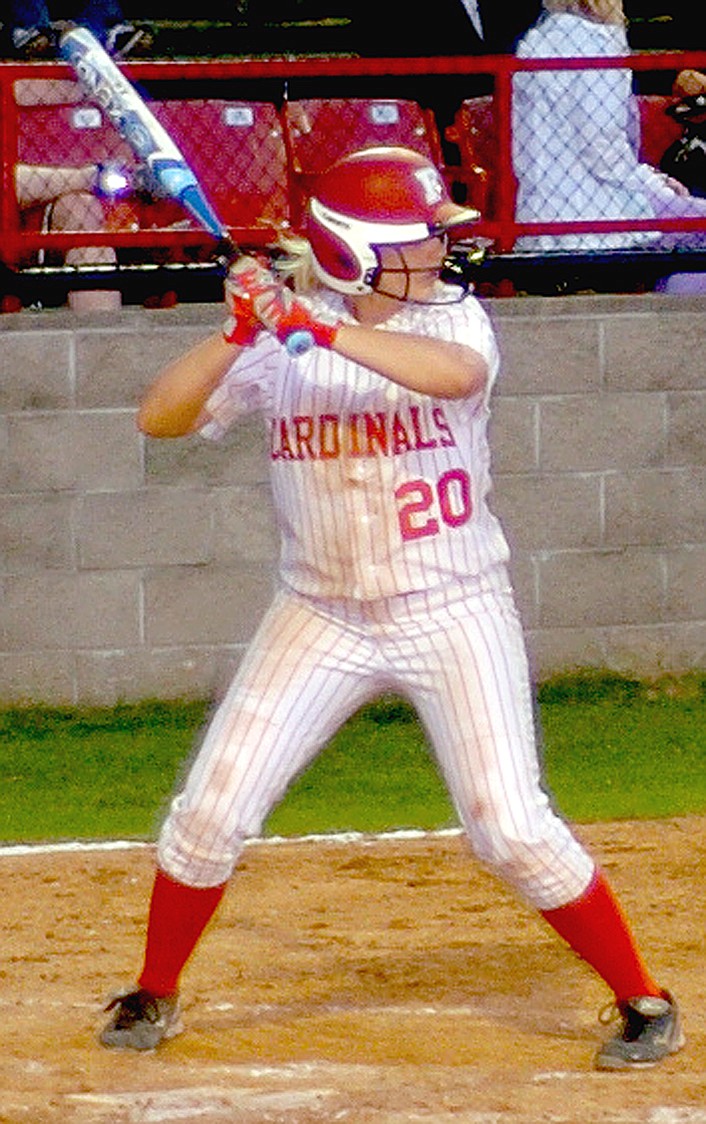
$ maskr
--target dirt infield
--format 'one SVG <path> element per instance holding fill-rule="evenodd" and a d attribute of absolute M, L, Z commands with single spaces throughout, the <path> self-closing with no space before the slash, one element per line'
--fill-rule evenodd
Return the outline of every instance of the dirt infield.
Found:
<path fill-rule="evenodd" d="M 1 856 L 5 953 L 1 976 L 0 1121 L 15 1124 L 169 1124 L 186 1121 L 201 1124 L 317 1124 L 341 1121 L 351 1124 L 538 1124 L 706 1124 L 706 972 L 704 965 L 706 865 L 706 818 L 686 818 L 664 822 L 591 826 L 579 830 L 622 896 L 654 971 L 680 997 L 689 1041 L 686 1050 L 657 1069 L 621 1075 L 594 1073 L 591 1058 L 606 1029 L 597 1023 L 597 1011 L 610 999 L 603 986 L 538 919 L 476 865 L 458 836 L 345 843 L 295 842 L 251 847 L 216 919 L 184 976 L 186 1033 L 151 1055 L 107 1052 L 96 1043 L 102 1005 L 113 989 L 131 981 L 141 956 L 145 908 L 152 875 L 151 850 Z"/>

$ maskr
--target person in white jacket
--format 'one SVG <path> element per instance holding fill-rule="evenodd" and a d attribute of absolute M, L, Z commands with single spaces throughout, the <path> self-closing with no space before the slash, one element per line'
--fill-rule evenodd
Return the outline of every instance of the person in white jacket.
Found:
<path fill-rule="evenodd" d="M 630 68 L 595 68 L 522 71 L 513 77 L 513 160 L 517 183 L 516 220 L 522 222 L 557 222 L 706 217 L 706 200 L 691 196 L 683 185 L 638 158 L 639 129 Z M 622 0 L 543 0 L 544 14 L 518 42 L 517 58 L 625 57 L 629 54 Z M 584 251 L 638 247 L 661 249 L 706 248 L 706 231 L 634 231 L 524 235 L 518 239 L 515 249 L 537 251 Z"/>

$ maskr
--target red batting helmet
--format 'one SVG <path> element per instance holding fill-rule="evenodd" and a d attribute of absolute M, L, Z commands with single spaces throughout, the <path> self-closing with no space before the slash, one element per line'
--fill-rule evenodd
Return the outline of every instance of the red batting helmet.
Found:
<path fill-rule="evenodd" d="M 380 264 L 375 247 L 385 245 L 399 246 L 422 241 L 470 224 L 480 218 L 477 211 L 459 206 L 451 200 L 442 177 L 434 164 L 420 153 L 401 147 L 377 147 L 357 151 L 341 159 L 323 174 L 309 202 L 306 231 L 312 249 L 314 270 L 320 281 L 338 292 L 357 295 L 372 292 Z"/>

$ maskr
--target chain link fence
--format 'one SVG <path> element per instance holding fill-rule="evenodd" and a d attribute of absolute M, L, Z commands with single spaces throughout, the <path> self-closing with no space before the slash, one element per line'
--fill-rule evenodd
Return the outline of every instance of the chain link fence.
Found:
<path fill-rule="evenodd" d="M 75 82 L 29 78 L 14 84 L 17 112 L 16 217 L 18 233 L 102 233 L 124 258 L 139 247 L 150 246 L 149 233 L 171 233 L 164 246 L 151 245 L 150 253 L 153 261 L 177 255 L 180 232 L 197 231 L 181 206 L 155 197 L 145 170 L 98 106 L 86 101 Z M 282 122 L 275 105 L 264 102 L 190 97 L 151 101 L 151 109 L 184 154 L 225 225 L 248 230 L 252 239 L 272 237 L 274 231 L 289 225 L 289 180 Z M 105 260 L 105 251 L 81 250 L 81 263 Z M 20 238 L 14 265 L 33 259 L 22 252 Z M 191 256 L 201 253 L 204 238 L 197 238 Z"/>
<path fill-rule="evenodd" d="M 505 58 L 473 61 L 476 83 L 481 76 L 488 93 L 460 100 L 451 124 L 442 128 L 432 105 L 395 97 L 326 97 L 325 89 L 338 64 L 310 69 L 321 96 L 287 98 L 287 63 L 261 64 L 246 96 L 240 96 L 239 71 L 225 63 L 174 79 L 170 65 L 143 64 L 154 111 L 192 166 L 216 212 L 245 248 L 273 244 L 281 232 L 300 229 L 306 201 L 320 174 L 340 155 L 365 146 L 402 144 L 423 152 L 443 170 L 453 194 L 481 211 L 478 234 L 485 241 L 489 260 L 498 252 L 525 255 L 649 249 L 666 252 L 706 248 L 706 200 L 669 181 L 659 166 L 683 134 L 683 123 L 674 112 L 678 97 L 650 91 L 650 76 L 674 75 L 680 64 L 701 60 L 693 54 L 662 60 L 598 60 Z M 1 77 L 4 172 L 0 211 L 3 237 L 0 257 L 10 270 L 66 265 L 191 264 L 212 261 L 214 245 L 180 206 L 157 197 L 147 176 L 98 105 L 88 101 L 63 67 L 48 65 L 33 73 L 31 67 L 9 67 Z M 355 86 L 354 66 L 342 63 L 350 86 Z M 166 80 L 150 82 L 153 70 Z M 407 86 L 412 79 L 399 64 Z M 269 97 L 257 100 L 258 88 Z"/>
<path fill-rule="evenodd" d="M 579 14 L 568 6 L 548 9 L 544 17 L 521 38 L 516 56 L 534 67 L 513 74 L 511 127 L 513 168 L 516 179 L 516 220 L 525 223 L 596 223 L 595 230 L 526 233 L 517 240 L 516 250 L 545 251 L 584 251 L 649 248 L 666 250 L 706 248 L 706 221 L 701 232 L 660 225 L 681 220 L 706 219 L 706 200 L 690 196 L 684 184 L 670 177 L 659 167 L 664 153 L 680 134 L 680 124 L 670 115 L 670 97 L 637 96 L 625 27 L 617 17 Z M 598 225 L 609 221 L 652 223 L 652 229 L 610 230 Z"/>

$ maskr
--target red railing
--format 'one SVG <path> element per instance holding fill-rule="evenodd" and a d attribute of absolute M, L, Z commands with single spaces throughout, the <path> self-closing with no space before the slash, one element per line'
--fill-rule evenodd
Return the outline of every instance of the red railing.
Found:
<path fill-rule="evenodd" d="M 399 77 L 408 89 L 413 78 L 468 78 L 470 84 L 486 78 L 491 86 L 497 134 L 493 168 L 480 170 L 493 178 L 494 200 L 493 212 L 482 215 L 477 232 L 492 242 L 491 252 L 510 252 L 520 234 L 646 230 L 706 230 L 706 219 L 642 219 L 581 222 L 523 223 L 515 222 L 515 184 L 511 135 L 512 76 L 519 71 L 628 68 L 643 76 L 661 74 L 662 84 L 684 67 L 706 70 L 706 52 L 663 52 L 618 58 L 520 61 L 511 56 L 477 56 L 402 59 L 308 58 L 214 61 L 143 61 L 123 65 L 127 77 L 149 88 L 169 87 L 185 100 L 207 83 L 209 91 L 237 100 L 241 89 L 247 89 L 247 102 L 261 83 L 271 101 L 274 82 L 285 101 L 289 85 L 304 79 L 325 98 L 333 82 L 347 78 L 352 88 L 356 80 L 384 78 L 389 89 L 391 79 Z M 71 80 L 69 67 L 58 63 L 0 64 L 0 150 L 2 161 L 0 188 L 0 259 L 14 268 L 41 249 L 59 250 L 96 244 L 96 231 L 45 231 L 24 223 L 17 204 L 13 174 L 23 146 L 16 82 L 27 80 Z M 140 249 L 195 254 L 209 245 L 201 232 L 183 222 L 185 217 L 148 208 L 139 215 L 139 230 L 115 213 L 100 233 L 100 243 L 121 250 Z M 227 221 L 235 240 L 249 245 L 267 243 L 276 233 L 277 222 L 248 222 L 242 225 L 231 215 Z M 456 190 L 469 190 L 469 169 L 447 157 L 444 161 L 446 175 Z M 283 135 L 287 161 L 284 190 L 293 195 L 304 172 L 294 166 L 291 145 Z M 448 153 L 449 131 L 439 126 L 440 141 Z M 72 157 L 69 139 L 63 158 Z"/>

